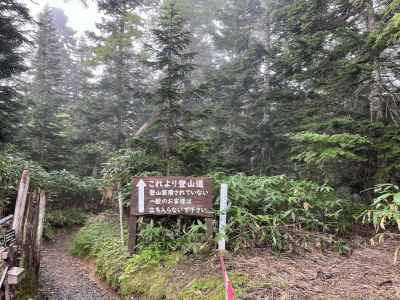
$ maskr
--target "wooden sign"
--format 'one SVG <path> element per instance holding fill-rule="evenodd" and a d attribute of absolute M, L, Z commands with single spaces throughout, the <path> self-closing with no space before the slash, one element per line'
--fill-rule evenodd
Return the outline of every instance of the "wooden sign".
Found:
<path fill-rule="evenodd" d="M 136 248 L 137 228 L 137 217 L 146 215 L 155 216 L 182 215 L 206 218 L 207 229 L 210 242 L 212 240 L 213 224 L 213 182 L 211 178 L 205 177 L 133 177 L 132 182 L 132 186 L 131 211 L 129 219 L 129 232 L 128 249 L 130 254 L 134 253 Z"/>
<path fill-rule="evenodd" d="M 134 177 L 132 181 L 133 189 L 131 204 L 131 214 L 136 216 L 145 215 L 153 215 L 157 216 L 172 215 L 182 215 L 204 217 L 213 217 L 213 183 L 211 178 L 203 177 Z"/>
<path fill-rule="evenodd" d="M 2 234 L 0 238 L 0 246 L 2 247 L 6 247 L 16 240 L 16 237 L 15 230 L 8 230 L 8 231 Z"/>

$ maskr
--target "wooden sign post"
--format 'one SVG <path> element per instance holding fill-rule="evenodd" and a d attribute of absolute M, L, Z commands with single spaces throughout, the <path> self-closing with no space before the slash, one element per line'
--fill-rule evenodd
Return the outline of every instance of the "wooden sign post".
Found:
<path fill-rule="evenodd" d="M 179 216 L 184 215 L 189 216 L 206 218 L 206 223 L 208 227 L 208 233 L 211 230 L 213 214 L 213 183 L 211 178 L 205 177 L 133 177 L 132 184 L 133 189 L 131 201 L 131 208 L 129 220 L 129 237 L 128 248 L 131 255 L 135 252 L 137 235 L 137 220 L 138 216 L 168 216 L 172 215 Z"/>

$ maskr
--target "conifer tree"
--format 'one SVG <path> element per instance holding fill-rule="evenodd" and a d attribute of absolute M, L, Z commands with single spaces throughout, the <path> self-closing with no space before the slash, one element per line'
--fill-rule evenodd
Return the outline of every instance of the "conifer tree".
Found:
<path fill-rule="evenodd" d="M 185 27 L 185 22 L 177 8 L 176 1 L 166 1 L 161 10 L 159 23 L 157 28 L 152 30 L 154 37 L 154 44 L 151 46 L 147 45 L 154 56 L 154 60 L 148 61 L 149 65 L 154 67 L 158 71 L 162 73 L 158 88 L 153 96 L 153 102 L 156 106 L 157 111 L 159 116 L 158 121 L 160 144 L 162 151 L 162 156 L 166 163 L 165 172 L 167 176 L 171 173 L 172 163 L 175 154 L 177 139 L 184 137 L 187 133 L 183 125 L 186 119 L 190 118 L 191 112 L 184 105 L 189 93 L 185 88 L 185 82 L 190 76 L 191 72 L 196 68 L 192 61 L 196 54 L 187 50 L 191 42 L 191 33 Z"/>
<path fill-rule="evenodd" d="M 53 22 L 49 7 L 46 6 L 39 16 L 39 28 L 36 35 L 36 39 L 37 51 L 33 63 L 33 80 L 30 93 L 28 96 L 31 107 L 30 112 L 27 116 L 26 123 L 22 136 L 29 137 L 29 141 L 26 145 L 33 159 L 37 160 L 45 166 L 51 168 L 60 168 L 67 163 L 69 145 L 67 140 L 71 125 L 71 120 L 65 109 L 67 96 L 64 87 L 64 71 L 62 61 L 61 51 L 62 45 L 57 31 L 53 25 Z"/>
<path fill-rule="evenodd" d="M 0 2 L 0 142 L 9 141 L 11 137 L 15 135 L 15 130 L 18 123 L 18 112 L 22 107 L 21 103 L 16 98 L 16 92 L 15 85 L 12 81 L 13 77 L 26 69 L 23 63 L 23 56 L 21 50 L 21 46 L 28 43 L 28 38 L 23 34 L 22 27 L 26 24 L 32 21 L 26 6 L 14 0 L 4 0 Z"/>
<path fill-rule="evenodd" d="M 108 0 L 99 2 L 99 8 L 107 15 L 97 27 L 101 34 L 90 33 L 90 37 L 95 44 L 94 52 L 95 54 L 93 61 L 96 65 L 104 68 L 104 71 L 98 81 L 97 90 L 97 99 L 92 112 L 102 116 L 102 129 L 98 131 L 101 138 L 109 142 L 113 148 L 122 146 L 128 137 L 134 133 L 139 123 L 140 118 L 137 113 L 141 111 L 143 104 L 142 96 L 143 92 L 143 73 L 133 44 L 138 40 L 141 34 L 139 29 L 140 23 L 140 18 L 135 11 L 137 4 L 135 1 L 113 1 Z"/>

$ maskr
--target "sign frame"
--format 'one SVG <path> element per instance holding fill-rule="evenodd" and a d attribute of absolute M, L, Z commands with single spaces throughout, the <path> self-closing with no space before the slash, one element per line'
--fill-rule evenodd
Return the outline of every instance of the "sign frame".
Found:
<path fill-rule="evenodd" d="M 134 254 L 136 249 L 137 233 L 137 225 L 138 217 L 149 217 L 151 218 L 172 216 L 178 218 L 182 216 L 196 218 L 204 218 L 207 228 L 207 238 L 211 246 L 212 235 L 213 237 L 214 213 L 213 209 L 214 201 L 214 186 L 212 178 L 203 176 L 202 177 L 190 176 L 134 176 L 132 179 L 132 189 L 131 204 L 128 222 L 128 230 L 129 234 L 128 245 L 128 250 L 130 255 Z M 162 182 L 169 183 L 167 188 L 163 186 Z M 183 185 L 185 180 L 187 186 Z M 161 194 L 156 192 L 161 190 Z"/>
<path fill-rule="evenodd" d="M 158 176 L 138 177 L 132 177 L 132 192 L 130 212 L 132 215 L 143 216 L 149 215 L 150 216 L 182 216 L 203 217 L 205 218 L 214 216 L 213 207 L 213 194 L 214 190 L 212 178 L 208 177 L 193 177 L 171 176 Z"/>

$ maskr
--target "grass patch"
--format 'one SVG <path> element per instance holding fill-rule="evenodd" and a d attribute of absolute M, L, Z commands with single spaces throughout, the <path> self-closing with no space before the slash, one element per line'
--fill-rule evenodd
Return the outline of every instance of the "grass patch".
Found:
<path fill-rule="evenodd" d="M 197 274 L 185 273 L 182 279 L 177 279 L 176 268 L 180 263 L 188 262 L 188 257 L 184 255 L 182 251 L 170 251 L 154 247 L 144 248 L 135 256 L 129 256 L 126 247 L 121 246 L 117 218 L 103 215 L 89 220 L 83 228 L 78 232 L 73 241 L 72 254 L 82 258 L 95 260 L 97 275 L 122 295 L 128 298 L 137 297 L 141 299 L 156 300 L 165 299 L 169 300 L 184 299 L 209 299 L 213 300 L 224 299 L 224 288 L 221 274 L 213 274 L 202 278 Z M 247 285 L 247 277 L 238 273 L 230 274 L 237 295 L 240 295 Z"/>
<path fill-rule="evenodd" d="M 193 299 L 194 300 L 225 300 L 225 292 L 224 283 L 221 275 L 210 275 L 204 278 L 197 278 L 191 282 L 189 286 L 184 289 L 178 294 L 176 299 L 179 300 Z M 235 290 L 235 295 L 237 299 L 240 299 L 248 285 L 249 281 L 247 277 L 240 273 L 230 273 L 229 276 Z"/>

